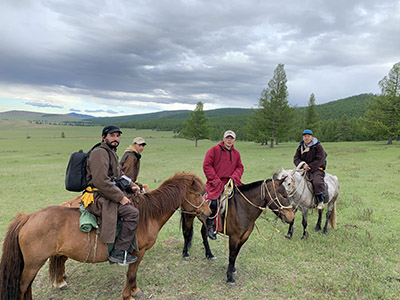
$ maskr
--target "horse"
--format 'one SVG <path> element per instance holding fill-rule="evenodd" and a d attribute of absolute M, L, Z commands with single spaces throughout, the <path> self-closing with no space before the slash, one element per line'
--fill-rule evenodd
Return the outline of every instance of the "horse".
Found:
<path fill-rule="evenodd" d="M 282 166 L 280 174 L 275 178 L 285 178 L 283 184 L 285 187 L 292 203 L 295 208 L 295 212 L 299 209 L 302 213 L 303 234 L 301 238 L 308 238 L 307 223 L 308 209 L 317 207 L 316 206 L 313 193 L 308 184 L 306 178 L 307 174 L 306 170 L 302 169 L 303 163 L 300 163 L 294 170 L 285 170 Z M 327 173 L 325 173 L 325 177 L 324 179 L 328 192 L 325 198 L 327 204 L 326 221 L 322 231 L 323 235 L 327 233 L 328 222 L 333 229 L 336 229 L 337 222 L 336 203 L 339 192 L 339 183 L 337 177 Z M 317 231 L 321 230 L 321 223 L 323 210 L 318 210 L 318 220 L 314 230 Z M 285 236 L 286 238 L 291 239 L 293 235 L 293 230 L 294 220 L 289 226 L 288 232 Z"/>
<path fill-rule="evenodd" d="M 2 256 L 0 264 L 0 274 L 2 274 L 2 281 L 0 285 L 0 299 L 19 300 L 32 300 L 32 284 L 37 273 L 49 257 L 57 257 L 59 262 L 64 263 L 68 257 L 80 262 L 89 263 L 98 263 L 108 261 L 108 253 L 105 244 L 97 239 L 97 233 L 94 229 L 88 233 L 80 232 L 79 227 L 79 221 L 80 213 L 78 209 L 61 206 L 50 206 L 29 214 L 19 213 L 9 226 L 4 240 Z M 139 250 L 132 253 L 138 257 L 137 263 L 129 264 L 125 286 L 120 299 L 131 300 L 142 293 L 136 282 L 136 274 L 140 263 L 146 251 L 154 245 L 159 231 L 176 210 L 181 207 L 183 211 L 197 216 L 204 221 L 212 212 L 202 196 L 205 184 L 200 177 L 192 173 L 183 172 L 176 174 L 162 183 L 159 188 L 133 199 L 140 213 L 140 220 L 137 232 L 137 242 Z M 57 270 L 53 270 L 53 275 L 57 277 Z M 52 282 L 57 278 L 51 278 Z M 63 281 L 61 271 L 60 276 Z"/>
<path fill-rule="evenodd" d="M 226 216 L 224 222 L 225 227 L 224 234 L 229 235 L 229 264 L 227 270 L 227 284 L 234 286 L 235 284 L 234 273 L 236 273 L 235 262 L 241 248 L 249 237 L 255 225 L 255 221 L 267 206 L 281 219 L 283 223 L 291 223 L 294 219 L 294 212 L 288 200 L 286 191 L 282 183 L 285 179 L 277 181 L 271 179 L 267 179 L 240 186 L 234 185 L 233 193 L 227 201 Z M 189 259 L 189 251 L 193 235 L 193 224 L 194 216 L 181 214 L 181 223 L 184 239 L 184 246 L 182 254 L 184 259 Z M 201 231 L 206 258 L 211 259 L 215 259 L 210 248 L 207 237 L 207 230 L 204 222 Z"/>

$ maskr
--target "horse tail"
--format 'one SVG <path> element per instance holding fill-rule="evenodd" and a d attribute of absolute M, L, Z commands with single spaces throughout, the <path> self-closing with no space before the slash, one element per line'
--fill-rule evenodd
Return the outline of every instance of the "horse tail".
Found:
<path fill-rule="evenodd" d="M 329 221 L 330 226 L 334 229 L 337 229 L 337 221 L 336 204 L 336 200 L 334 203 L 333 209 L 330 216 Z"/>
<path fill-rule="evenodd" d="M 0 289 L 0 299 L 9 300 L 21 300 L 19 287 L 20 279 L 24 266 L 24 261 L 19 242 L 18 236 L 23 226 L 28 220 L 30 215 L 28 214 L 19 213 L 9 226 L 4 240 L 0 265 L 1 282 Z M 29 289 L 25 295 L 29 297 L 29 293 L 31 296 L 31 289 Z"/>

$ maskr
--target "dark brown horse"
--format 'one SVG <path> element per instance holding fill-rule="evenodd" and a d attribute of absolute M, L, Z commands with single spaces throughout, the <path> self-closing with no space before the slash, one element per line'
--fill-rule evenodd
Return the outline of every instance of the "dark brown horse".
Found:
<path fill-rule="evenodd" d="M 240 249 L 249 237 L 254 227 L 256 220 L 264 209 L 268 206 L 284 223 L 291 223 L 294 219 L 294 214 L 293 209 L 289 202 L 284 186 L 282 184 L 283 180 L 275 181 L 269 179 L 267 180 L 254 182 L 246 185 L 238 186 L 234 186 L 234 192 L 228 203 L 227 219 L 222 221 L 226 223 L 226 233 L 229 237 L 229 263 L 227 271 L 227 282 L 233 286 L 235 282 L 233 275 L 236 271 L 235 266 L 235 262 Z M 194 216 L 181 214 L 182 226 L 184 238 L 183 259 L 187 259 L 189 256 L 188 250 L 190 247 L 193 234 L 193 224 Z M 201 233 L 205 250 L 205 254 L 208 259 L 215 258 L 211 251 L 208 241 L 206 228 L 203 222 Z"/>
<path fill-rule="evenodd" d="M 106 245 L 97 239 L 96 232 L 84 233 L 79 230 L 79 221 L 80 213 L 78 209 L 59 206 L 51 206 L 30 214 L 18 214 L 9 227 L 3 245 L 2 259 L 0 265 L 0 273 L 2 277 L 0 288 L 0 299 L 17 300 L 32 300 L 31 286 L 36 274 L 50 256 L 58 257 L 63 264 L 68 257 L 81 262 L 95 263 L 108 261 Z M 132 253 L 138 257 L 138 262 L 129 265 L 126 282 L 121 298 L 127 300 L 141 292 L 136 283 L 136 274 L 140 263 L 146 251 L 153 246 L 161 228 L 179 207 L 184 211 L 205 217 L 210 214 L 210 210 L 201 195 L 204 189 L 204 182 L 195 174 L 182 172 L 177 174 L 163 182 L 159 188 L 151 192 L 139 196 L 137 206 L 140 212 L 140 222 L 137 232 L 137 238 L 139 251 Z M 64 270 L 62 266 L 59 270 Z"/>

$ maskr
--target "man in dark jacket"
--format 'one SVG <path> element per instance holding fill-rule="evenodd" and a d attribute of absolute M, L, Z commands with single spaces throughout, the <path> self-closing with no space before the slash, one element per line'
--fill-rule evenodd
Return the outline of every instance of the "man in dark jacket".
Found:
<path fill-rule="evenodd" d="M 212 147 L 206 154 L 203 164 L 203 170 L 207 180 L 205 189 L 207 193 L 207 197 L 210 202 L 210 207 L 212 212 L 206 223 L 207 226 L 208 236 L 215 241 L 216 237 L 213 225 L 214 217 L 218 207 L 218 200 L 229 178 L 232 178 L 236 185 L 242 185 L 241 179 L 244 169 L 239 152 L 234 147 L 234 143 L 236 136 L 234 132 L 228 129 L 223 136 L 223 141 Z"/>
<path fill-rule="evenodd" d="M 87 167 L 87 176 L 90 180 L 89 185 L 95 190 L 94 195 L 94 202 L 87 206 L 88 211 L 92 213 L 98 218 L 100 227 L 100 239 L 105 243 L 115 243 L 114 248 L 109 258 L 110 261 L 122 264 L 126 263 L 130 264 L 136 262 L 137 257 L 132 255 L 127 252 L 138 227 L 139 217 L 139 210 L 133 206 L 132 202 L 126 195 L 126 193 L 137 192 L 137 188 L 131 181 L 124 185 L 116 185 L 122 181 L 120 179 L 123 174 L 119 167 L 118 158 L 116 151 L 119 144 L 121 131 L 117 126 L 113 125 L 105 126 L 102 132 L 102 141 L 101 145 L 93 150 L 88 158 Z M 117 221 L 120 217 L 123 220 L 120 232 L 115 241 Z"/>
<path fill-rule="evenodd" d="M 325 174 L 326 159 L 327 155 L 317 138 L 313 137 L 313 133 L 310 129 L 303 130 L 303 141 L 301 141 L 299 147 L 298 147 L 294 156 L 294 163 L 297 167 L 301 162 L 306 162 L 303 166 L 304 169 L 307 170 L 307 174 L 312 183 L 315 195 L 318 201 L 317 209 L 322 210 L 324 207 L 324 198 L 325 184 L 324 180 Z"/>
<path fill-rule="evenodd" d="M 122 170 L 125 175 L 131 178 L 133 182 L 139 186 L 143 193 L 143 185 L 138 182 L 138 177 L 140 169 L 140 164 L 141 154 L 143 151 L 146 144 L 145 140 L 141 137 L 136 137 L 133 141 L 133 143 L 127 147 L 124 154 L 121 159 L 120 164 Z"/>

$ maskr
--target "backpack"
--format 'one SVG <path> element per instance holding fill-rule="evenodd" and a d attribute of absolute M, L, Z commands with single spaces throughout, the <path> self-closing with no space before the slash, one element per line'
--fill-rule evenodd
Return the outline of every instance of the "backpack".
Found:
<path fill-rule="evenodd" d="M 81 149 L 77 152 L 72 153 L 69 160 L 67 167 L 65 181 L 65 186 L 68 191 L 78 192 L 82 192 L 88 185 L 89 181 L 86 176 L 86 171 L 87 161 L 91 152 L 96 148 L 100 146 L 100 143 L 95 145 L 86 153 Z"/>

